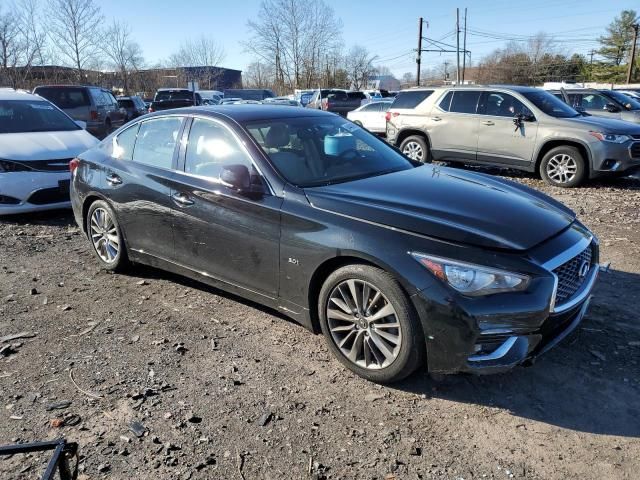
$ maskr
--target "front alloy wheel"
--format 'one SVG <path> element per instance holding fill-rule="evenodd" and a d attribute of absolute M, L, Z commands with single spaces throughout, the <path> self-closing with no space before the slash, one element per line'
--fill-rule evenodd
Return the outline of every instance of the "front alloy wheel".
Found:
<path fill-rule="evenodd" d="M 575 178 L 578 168 L 575 160 L 570 155 L 564 154 L 557 154 L 551 158 L 547 164 L 546 170 L 548 177 L 558 184 L 565 184 L 570 182 Z"/>
<path fill-rule="evenodd" d="M 330 274 L 321 288 L 318 304 L 320 324 L 329 348 L 339 361 L 355 373 L 369 380 L 382 383 L 389 383 L 401 380 L 413 372 L 424 360 L 425 340 L 419 320 L 409 299 L 393 276 L 385 271 L 370 265 L 353 264 L 342 267 Z"/>
<path fill-rule="evenodd" d="M 361 280 L 350 279 L 341 283 L 334 288 L 330 295 L 326 313 L 330 332 L 333 340 L 343 355 L 358 366 L 369 369 L 379 369 L 391 365 L 397 357 L 402 343 L 402 334 L 395 309 L 382 292 L 372 285 Z"/>
<path fill-rule="evenodd" d="M 402 153 L 411 159 L 416 160 L 422 162 L 425 157 L 425 153 L 423 147 L 419 143 L 415 141 L 411 141 L 406 143 L 403 148 Z"/>
<path fill-rule="evenodd" d="M 588 172 L 584 159 L 580 151 L 575 147 L 566 145 L 554 148 L 547 152 L 543 158 L 540 165 L 540 173 L 543 179 L 548 183 L 555 186 L 568 188 L 578 186 L 586 179 Z"/>

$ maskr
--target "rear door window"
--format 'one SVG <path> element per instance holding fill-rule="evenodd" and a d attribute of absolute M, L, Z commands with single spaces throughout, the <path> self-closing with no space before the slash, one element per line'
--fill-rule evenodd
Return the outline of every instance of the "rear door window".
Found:
<path fill-rule="evenodd" d="M 155 118 L 142 123 L 138 132 L 133 157 L 135 162 L 166 169 L 172 168 L 174 154 L 183 118 L 173 116 L 167 117 Z"/>
<path fill-rule="evenodd" d="M 478 102 L 481 94 L 480 91 L 454 91 L 449 111 L 452 112 L 459 113 L 476 114 Z"/>
<path fill-rule="evenodd" d="M 406 109 L 412 109 L 416 107 L 431 95 L 434 92 L 431 90 L 421 90 L 417 91 L 410 91 L 400 92 L 396 97 L 393 103 L 391 108 Z"/>

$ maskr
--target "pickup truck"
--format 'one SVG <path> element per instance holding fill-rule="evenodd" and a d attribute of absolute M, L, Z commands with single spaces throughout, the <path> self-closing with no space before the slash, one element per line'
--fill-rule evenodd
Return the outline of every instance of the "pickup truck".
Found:
<path fill-rule="evenodd" d="M 343 90 L 329 89 L 322 89 L 316 91 L 310 102 L 307 104 L 306 108 L 311 108 L 324 110 L 344 116 L 349 112 L 359 107 L 365 96 L 362 92 L 347 92 Z"/>
<path fill-rule="evenodd" d="M 198 93 L 187 89 L 173 88 L 164 88 L 157 91 L 151 104 L 149 107 L 149 113 L 170 109 L 202 105 L 203 101 L 202 96 Z"/>

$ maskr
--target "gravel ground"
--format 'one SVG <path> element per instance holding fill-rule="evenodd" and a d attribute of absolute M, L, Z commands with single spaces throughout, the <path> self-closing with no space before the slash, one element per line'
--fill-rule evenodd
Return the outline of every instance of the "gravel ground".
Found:
<path fill-rule="evenodd" d="M 640 293 L 640 180 L 611 180 L 575 190 L 554 189 L 531 177 L 516 174 L 509 177 L 545 191 L 577 211 L 581 219 L 601 238 L 602 261 L 611 263 L 611 271 L 601 276 L 590 312 L 577 332 L 531 367 L 489 377 L 449 376 L 437 381 L 420 372 L 395 387 L 381 387 L 354 376 L 330 356 L 322 337 L 313 335 L 273 311 L 178 276 L 142 267 L 125 276 L 100 271 L 69 211 L 0 219 L 0 337 L 27 331 L 29 337 L 0 342 L 0 445 L 62 437 L 79 443 L 80 478 L 199 479 L 489 479 L 637 479 L 640 468 Z M 0 478 L 38 479 L 46 459 L 41 454 L 0 459 Z"/>

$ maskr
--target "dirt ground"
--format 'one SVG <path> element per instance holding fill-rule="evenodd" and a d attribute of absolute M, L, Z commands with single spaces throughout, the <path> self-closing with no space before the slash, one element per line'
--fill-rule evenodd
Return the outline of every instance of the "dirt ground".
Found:
<path fill-rule="evenodd" d="M 577 332 L 530 368 L 519 368 L 508 374 L 484 377 L 450 376 L 437 381 L 420 372 L 394 387 L 382 387 L 357 378 L 331 357 L 323 340 L 271 310 L 186 279 L 149 268 L 137 268 L 127 275 L 113 275 L 100 270 L 69 211 L 0 219 L 0 337 L 25 332 L 32 336 L 0 343 L 0 444 L 64 437 L 79 444 L 80 478 L 153 479 L 465 479 L 639 479 L 640 463 L 640 180 L 613 180 L 574 190 L 552 189 L 533 177 L 512 174 L 510 178 L 543 190 L 573 208 L 601 239 L 602 261 L 611 263 L 611 271 L 601 276 L 589 314 Z M 45 456 L 38 454 L 0 459 L 0 479 L 36 479 L 44 471 Z"/>

